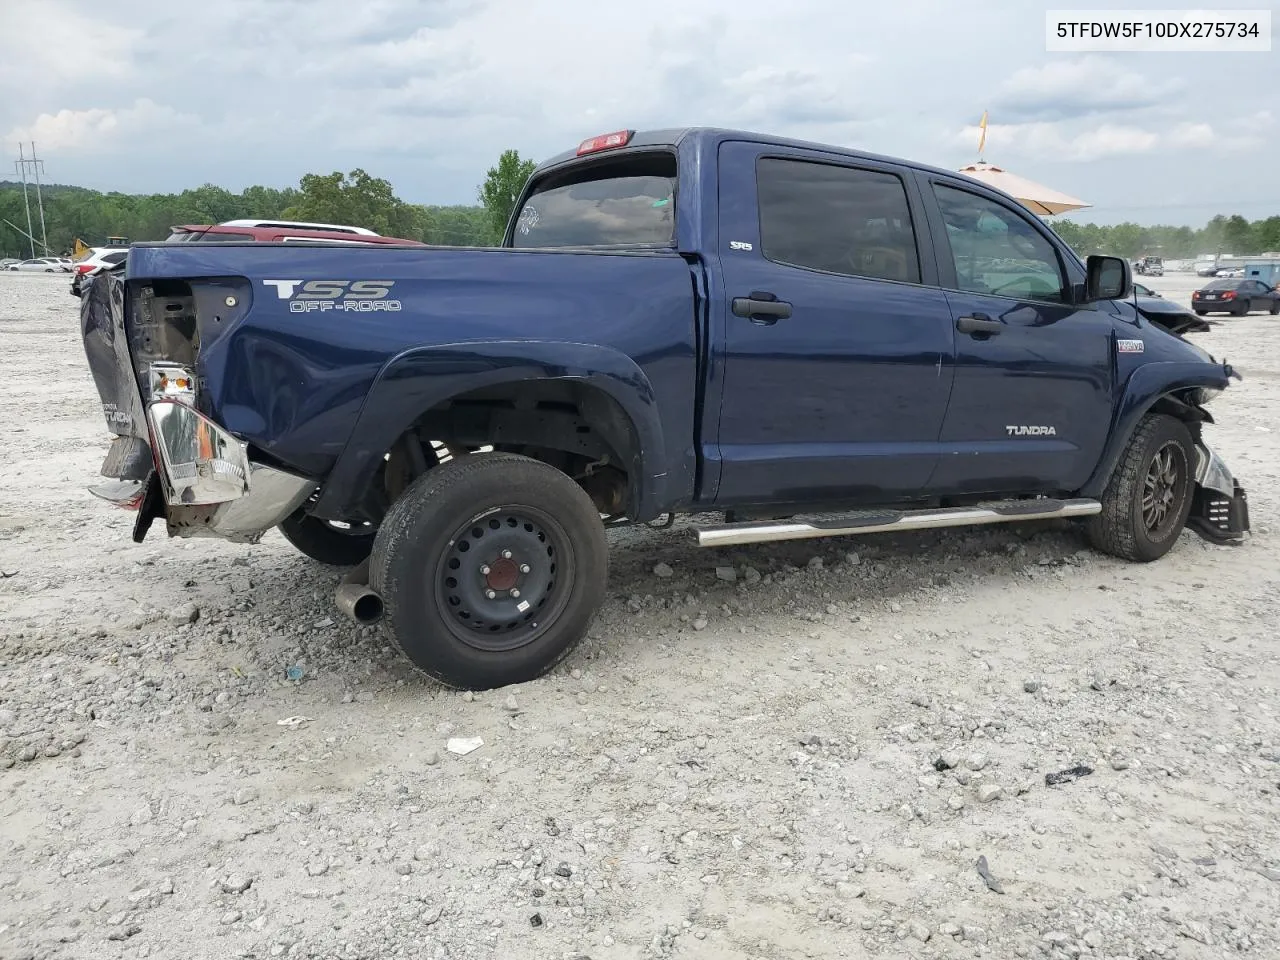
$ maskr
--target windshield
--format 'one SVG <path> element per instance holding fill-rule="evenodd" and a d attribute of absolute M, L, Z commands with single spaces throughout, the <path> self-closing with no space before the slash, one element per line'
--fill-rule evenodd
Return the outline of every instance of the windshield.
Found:
<path fill-rule="evenodd" d="M 646 158 L 629 158 L 625 161 L 579 167 L 539 185 L 519 211 L 511 243 L 514 248 L 649 246 L 669 246 L 675 241 L 675 158 L 665 154 Z"/>

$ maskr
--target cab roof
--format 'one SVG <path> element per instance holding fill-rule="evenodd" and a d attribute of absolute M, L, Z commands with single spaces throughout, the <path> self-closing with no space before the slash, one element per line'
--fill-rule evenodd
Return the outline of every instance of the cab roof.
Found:
<path fill-rule="evenodd" d="M 687 141 L 698 141 L 712 146 L 727 141 L 742 141 L 783 148 L 808 150 L 851 159 L 895 164 L 955 178 L 965 176 L 956 171 L 889 156 L 821 143 L 768 135 L 746 130 L 709 127 L 682 127 L 633 132 L 625 146 L 599 150 L 581 156 L 575 148 L 556 155 L 539 164 L 535 170 L 535 176 L 551 169 L 577 161 L 612 155 L 624 155 L 634 150 L 657 147 L 679 147 Z"/>

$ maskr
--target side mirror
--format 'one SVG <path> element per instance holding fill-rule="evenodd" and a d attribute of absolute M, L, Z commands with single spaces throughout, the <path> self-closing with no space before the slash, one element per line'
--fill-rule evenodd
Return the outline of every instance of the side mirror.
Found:
<path fill-rule="evenodd" d="M 1086 262 L 1087 276 L 1084 294 L 1084 302 L 1123 299 L 1132 296 L 1133 290 L 1132 272 L 1129 262 L 1122 258 L 1106 256 L 1090 255 Z"/>

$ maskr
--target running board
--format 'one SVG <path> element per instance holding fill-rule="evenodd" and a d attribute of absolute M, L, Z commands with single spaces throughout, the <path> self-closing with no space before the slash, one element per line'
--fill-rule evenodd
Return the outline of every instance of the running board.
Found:
<path fill-rule="evenodd" d="M 1036 520 L 1092 516 L 1101 512 L 1101 503 L 1090 499 L 1035 499 L 1003 501 L 966 507 L 898 511 L 894 510 L 867 511 L 804 521 L 744 522 L 694 528 L 698 547 L 729 546 L 752 543 L 863 534 L 934 529 Z"/>

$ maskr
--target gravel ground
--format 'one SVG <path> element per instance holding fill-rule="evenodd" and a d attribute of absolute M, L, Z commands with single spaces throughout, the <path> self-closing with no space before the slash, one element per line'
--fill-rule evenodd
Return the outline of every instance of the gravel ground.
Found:
<path fill-rule="evenodd" d="M 1194 338 L 1246 376 L 1216 401 L 1209 437 L 1250 491 L 1255 536 L 1243 548 L 1213 548 L 1187 533 L 1164 561 L 1140 567 L 1099 556 L 1066 527 L 1007 528 L 698 551 L 681 529 L 615 532 L 610 597 L 585 645 L 549 678 L 481 696 L 447 691 L 414 675 L 378 632 L 339 620 L 330 598 L 338 575 L 301 557 L 275 532 L 255 547 L 165 539 L 161 525 L 142 546 L 130 542 L 131 517 L 88 496 L 107 442 L 65 277 L 0 275 L 0 425 L 0 818 L 0 957 L 650 958 L 951 957 L 1280 957 L 1280 671 L 1276 643 L 1280 547 L 1273 532 L 1280 453 L 1280 319 L 1230 320 Z M 1091 774 L 1050 787 L 1044 775 L 1083 765 Z M 1195 279 L 1170 276 L 1156 286 L 1184 299 Z M 446 749 L 450 737 L 484 740 L 465 757 Z"/>

